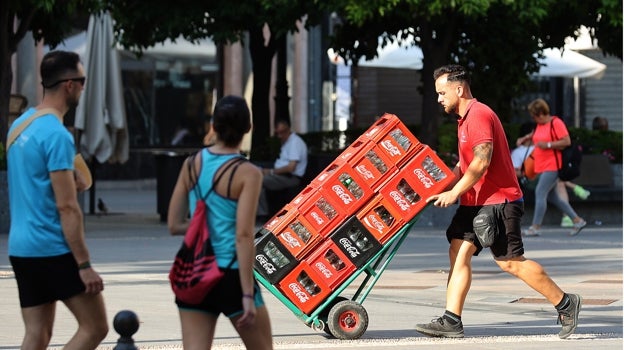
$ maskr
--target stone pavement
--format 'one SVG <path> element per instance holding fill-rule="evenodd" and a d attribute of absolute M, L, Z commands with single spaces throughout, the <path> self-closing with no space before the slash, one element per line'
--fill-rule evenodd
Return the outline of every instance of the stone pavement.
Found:
<path fill-rule="evenodd" d="M 369 325 L 362 339 L 350 341 L 330 339 L 306 326 L 272 294 L 264 289 L 263 294 L 270 313 L 276 349 L 431 349 L 435 348 L 474 349 L 622 349 L 622 227 L 592 225 L 575 237 L 568 237 L 565 230 L 556 227 L 546 228 L 542 236 L 525 239 L 526 257 L 539 261 L 564 290 L 581 294 L 585 300 L 576 334 L 567 340 L 559 340 L 555 311 L 543 298 L 521 282 L 499 271 L 487 251 L 473 259 L 473 281 L 463 316 L 466 338 L 452 340 L 421 337 L 413 329 L 413 324 L 426 322 L 443 312 L 446 279 L 448 270 L 447 243 L 441 227 L 414 227 L 363 305 L 368 313 Z M 94 267 L 102 274 L 106 285 L 104 293 L 110 325 L 117 312 L 126 309 L 134 311 L 140 319 L 140 328 L 133 338 L 140 349 L 181 349 L 179 320 L 167 279 L 167 272 L 182 238 L 170 236 L 156 213 L 156 196 L 151 185 L 119 184 L 101 183 L 96 197 L 104 199 L 111 212 L 107 215 L 86 215 L 87 237 Z M 18 349 L 23 333 L 16 288 L 6 253 L 6 234 L 0 237 L 0 349 Z M 75 322 L 64 306 L 59 303 L 51 348 L 61 348 L 75 330 Z M 221 317 L 216 330 L 215 349 L 242 349 L 241 343 L 229 322 Z M 119 335 L 112 329 L 100 348 L 113 350 Z M 342 293 L 349 298 L 359 285 L 358 279 Z"/>

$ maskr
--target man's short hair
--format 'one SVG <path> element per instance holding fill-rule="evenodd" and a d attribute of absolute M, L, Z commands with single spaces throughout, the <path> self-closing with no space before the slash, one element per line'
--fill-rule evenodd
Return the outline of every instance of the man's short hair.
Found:
<path fill-rule="evenodd" d="M 78 65 L 80 62 L 80 56 L 74 52 L 66 51 L 62 51 L 49 51 L 43 58 L 40 67 L 40 73 L 42 80 L 42 84 L 45 89 L 53 88 L 58 81 L 66 78 L 69 74 L 78 72 Z"/>
<path fill-rule="evenodd" d="M 436 69 L 433 74 L 434 80 L 436 80 L 443 75 L 448 74 L 447 79 L 448 82 L 461 82 L 465 83 L 470 84 L 470 77 L 467 71 L 463 66 L 454 64 L 450 64 L 448 65 L 442 66 Z"/>

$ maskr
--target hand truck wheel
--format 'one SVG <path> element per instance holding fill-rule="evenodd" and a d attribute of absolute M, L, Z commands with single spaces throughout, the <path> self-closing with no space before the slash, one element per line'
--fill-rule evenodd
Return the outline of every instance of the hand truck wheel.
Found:
<path fill-rule="evenodd" d="M 337 303 L 342 301 L 349 300 L 348 298 L 340 296 L 336 296 L 324 309 L 324 310 L 319 313 L 318 318 L 322 321 L 324 322 L 324 326 L 322 330 L 323 331 L 327 334 L 331 336 L 333 336 L 329 329 L 327 321 L 328 321 L 328 316 L 330 311 Z"/>
<path fill-rule="evenodd" d="M 327 323 L 329 330 L 334 337 L 345 340 L 358 339 L 366 331 L 368 324 L 368 316 L 366 311 L 363 306 L 351 300 L 347 300 L 336 303 L 329 312 Z"/>

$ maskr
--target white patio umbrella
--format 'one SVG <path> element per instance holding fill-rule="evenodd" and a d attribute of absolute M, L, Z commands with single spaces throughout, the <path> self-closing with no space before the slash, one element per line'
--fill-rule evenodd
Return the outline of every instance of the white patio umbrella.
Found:
<path fill-rule="evenodd" d="M 598 79 L 602 78 L 606 69 L 605 65 L 582 54 L 569 49 L 562 50 L 555 48 L 543 49 L 544 58 L 539 59 L 540 64 L 544 64 L 536 75 L 544 77 L 588 78 L 593 78 Z"/>
<path fill-rule="evenodd" d="M 358 66 L 363 67 L 393 68 L 400 69 L 411 69 L 420 70 L 423 66 L 423 53 L 420 47 L 393 42 L 382 48 L 378 47 L 377 52 L 377 57 L 368 61 L 363 57 L 358 61 Z M 344 60 L 330 48 L 327 53 L 332 63 L 337 64 L 344 64 Z"/>
<path fill-rule="evenodd" d="M 85 88 L 76 111 L 75 128 L 79 130 L 80 151 L 87 160 L 93 157 L 99 162 L 123 163 L 127 161 L 129 152 L 128 135 L 118 50 L 115 49 L 114 44 L 112 20 L 109 14 L 91 15 L 88 26 L 86 50 L 84 61 L 87 78 Z"/>

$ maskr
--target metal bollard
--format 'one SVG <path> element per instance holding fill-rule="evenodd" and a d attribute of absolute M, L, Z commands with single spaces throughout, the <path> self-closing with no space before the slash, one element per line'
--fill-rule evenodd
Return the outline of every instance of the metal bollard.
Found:
<path fill-rule="evenodd" d="M 139 321 L 137 315 L 133 312 L 129 310 L 122 310 L 116 314 L 113 321 L 113 325 L 116 332 L 121 336 L 118 340 L 116 345 L 113 350 L 139 350 L 134 344 L 134 340 L 132 339 L 132 335 L 136 333 L 139 327 Z"/>

